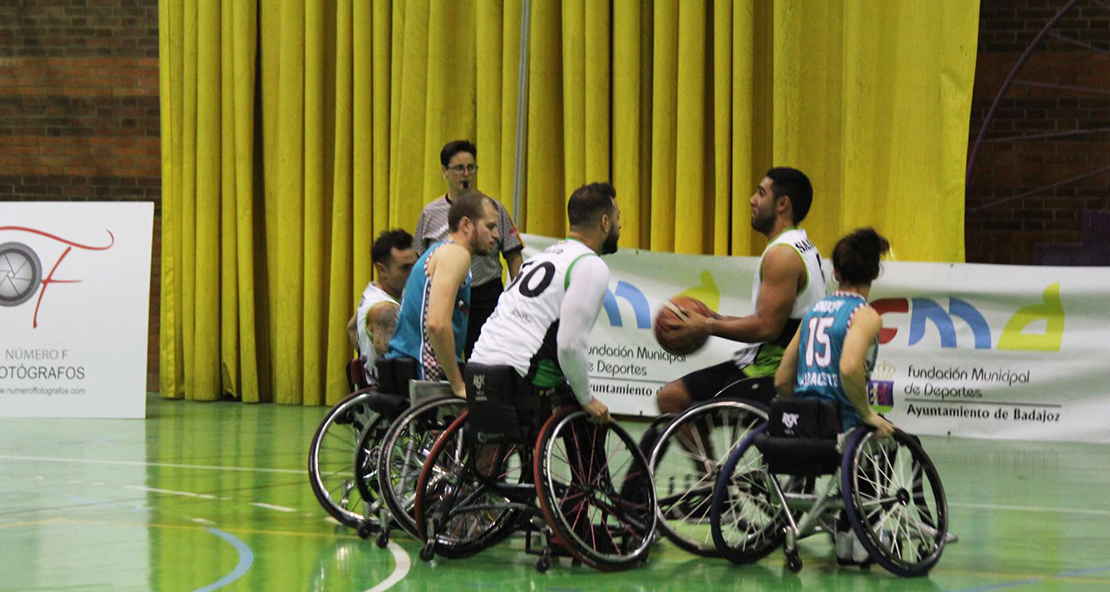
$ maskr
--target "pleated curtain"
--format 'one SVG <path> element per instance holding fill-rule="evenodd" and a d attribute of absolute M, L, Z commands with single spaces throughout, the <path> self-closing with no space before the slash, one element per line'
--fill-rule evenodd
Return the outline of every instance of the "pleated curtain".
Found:
<path fill-rule="evenodd" d="M 566 231 L 565 204 L 571 190 L 587 181 L 610 180 L 617 189 L 623 220 L 622 248 L 742 256 L 759 254 L 767 241 L 750 229 L 749 197 L 769 166 L 794 166 L 808 173 L 815 187 L 814 205 L 803 226 L 826 255 L 841 234 L 871 224 L 891 239 L 900 260 L 963 262 L 963 187 L 979 8 L 977 0 L 856 2 L 851 0 L 532 0 L 529 24 L 521 212 L 513 209 L 522 0 L 160 0 L 163 191 L 162 216 L 161 386 L 163 397 L 213 401 L 227 394 L 246 402 L 330 405 L 347 393 L 343 367 L 352 355 L 344 328 L 372 271 L 368 251 L 375 235 L 391 227 L 412 229 L 424 204 L 445 192 L 437 153 L 447 141 L 467 137 L 478 144 L 478 188 L 504 202 L 526 232 L 559 237 Z"/>

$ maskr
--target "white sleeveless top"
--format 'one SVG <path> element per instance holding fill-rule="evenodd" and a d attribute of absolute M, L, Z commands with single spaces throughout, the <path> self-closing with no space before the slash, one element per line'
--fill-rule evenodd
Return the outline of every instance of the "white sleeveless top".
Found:
<path fill-rule="evenodd" d="M 763 260 L 770 250 L 780 245 L 786 245 L 795 251 L 802 261 L 805 275 L 802 288 L 797 294 L 789 318 L 792 322 L 786 322 L 782 334 L 764 344 L 753 344 L 736 352 L 735 359 L 738 366 L 753 366 L 749 375 L 757 376 L 772 372 L 781 358 L 781 350 L 789 343 L 797 329 L 798 324 L 810 307 L 826 296 L 826 283 L 819 253 L 803 229 L 791 227 L 774 238 L 763 251 L 752 285 L 752 297 L 753 314 L 757 313 L 761 285 Z M 756 360 L 761 348 L 766 349 L 763 353 L 766 359 Z M 771 348 L 764 348 L 765 344 Z"/>
<path fill-rule="evenodd" d="M 373 336 L 367 321 L 369 311 L 376 305 L 386 302 L 399 307 L 399 303 L 384 291 L 376 286 L 374 282 L 370 282 L 365 289 L 361 297 L 356 314 L 356 331 L 360 355 L 367 377 L 376 378 L 376 352 L 373 342 Z"/>
<path fill-rule="evenodd" d="M 571 268 L 582 258 L 596 256 L 595 252 L 580 242 L 570 239 L 552 245 L 524 262 L 517 277 L 500 296 L 494 312 L 483 326 L 469 361 L 487 365 L 508 365 L 514 367 L 520 375 L 541 387 L 555 386 L 562 381 L 563 375 L 559 366 L 556 340 L 563 302 L 569 284 Z"/>

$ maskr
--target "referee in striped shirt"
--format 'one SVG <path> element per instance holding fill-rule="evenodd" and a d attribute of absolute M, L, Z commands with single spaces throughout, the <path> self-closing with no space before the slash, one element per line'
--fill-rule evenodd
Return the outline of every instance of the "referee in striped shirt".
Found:
<path fill-rule="evenodd" d="M 510 279 L 515 278 L 521 265 L 523 244 L 516 228 L 506 209 L 498 200 L 493 199 L 499 210 L 498 227 L 500 236 L 496 249 L 492 249 L 487 256 L 474 255 L 471 266 L 472 286 L 465 355 L 469 358 L 480 333 L 481 327 L 492 313 L 503 290 L 501 259 L 502 253 L 508 266 Z M 478 170 L 476 162 L 476 145 L 466 140 L 456 140 L 445 145 L 440 154 L 442 173 L 448 185 L 448 192 L 425 206 L 416 225 L 414 247 L 419 257 L 431 244 L 447 239 L 447 216 L 452 200 L 467 192 L 475 189 L 474 179 Z"/>

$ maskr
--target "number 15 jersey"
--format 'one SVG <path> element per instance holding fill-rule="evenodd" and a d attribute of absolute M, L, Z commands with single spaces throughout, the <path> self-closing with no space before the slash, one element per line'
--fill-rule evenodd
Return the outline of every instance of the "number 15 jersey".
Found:
<path fill-rule="evenodd" d="M 840 364 L 841 354 L 853 314 L 859 309 L 867 306 L 867 301 L 859 294 L 838 291 L 820 300 L 808 309 L 801 322 L 796 383 L 797 397 L 811 397 L 833 401 L 839 404 L 842 432 L 862 422 L 858 413 L 845 394 L 840 379 Z M 865 372 L 868 379 L 875 364 L 877 353 L 877 344 L 872 344 L 865 358 Z"/>
<path fill-rule="evenodd" d="M 599 264 L 608 269 L 592 249 L 575 240 L 569 239 L 553 245 L 524 261 L 516 278 L 501 295 L 492 316 L 484 324 L 469 361 L 487 365 L 508 365 L 514 367 L 520 375 L 540 387 L 553 387 L 563 381 L 563 372 L 559 365 L 557 337 L 563 303 L 570 283 L 572 270 L 587 257 L 591 266 Z M 607 284 L 608 273 L 589 274 L 577 273 L 574 281 L 592 281 L 594 277 Z M 588 320 L 591 326 L 598 311 L 593 309 L 593 316 Z M 562 323 L 572 322 L 563 318 Z"/>

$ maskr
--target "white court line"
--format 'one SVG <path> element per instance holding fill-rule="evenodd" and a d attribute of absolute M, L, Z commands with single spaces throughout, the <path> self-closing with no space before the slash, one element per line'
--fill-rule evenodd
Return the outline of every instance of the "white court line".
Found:
<path fill-rule="evenodd" d="M 89 459 L 57 458 L 37 457 L 6 455 L 0 455 L 0 460 L 15 460 L 45 462 L 56 462 L 86 464 L 100 464 L 173 468 L 226 471 L 271 473 L 294 474 L 305 474 L 306 470 L 260 468 L 252 467 L 235 467 L 166 463 L 135 461 L 124 461 Z"/>
<path fill-rule="evenodd" d="M 248 505 L 255 506 L 261 508 L 273 510 L 282 512 L 287 513 L 296 513 L 298 510 L 291 508 L 281 506 L 258 502 L 253 502 Z"/>
<path fill-rule="evenodd" d="M 1074 508 L 1063 508 L 1028 506 L 1020 506 L 1004 505 L 949 502 L 949 506 L 975 509 L 1038 512 L 1087 515 L 1100 516 L 1110 516 L 1110 510 L 1101 510 Z"/>
<path fill-rule="evenodd" d="M 163 489 L 132 485 L 125 485 L 124 488 L 129 489 L 148 492 L 165 494 L 206 499 L 217 499 L 212 495 Z"/>
<path fill-rule="evenodd" d="M 407 574 L 411 566 L 411 560 L 405 551 L 399 546 L 393 542 L 389 542 L 388 547 L 394 557 L 395 565 L 395 569 L 387 578 L 364 592 L 383 592 L 402 580 Z"/>

